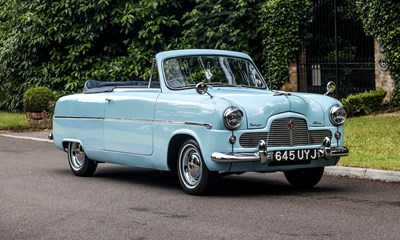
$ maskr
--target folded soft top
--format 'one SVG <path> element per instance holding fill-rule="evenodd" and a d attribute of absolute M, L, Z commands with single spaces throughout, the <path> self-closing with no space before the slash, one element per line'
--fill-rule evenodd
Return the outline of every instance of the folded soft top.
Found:
<path fill-rule="evenodd" d="M 149 83 L 148 81 L 133 81 L 113 82 L 109 82 L 93 80 L 90 80 L 86 81 L 83 89 L 83 93 L 93 93 L 106 92 L 110 92 L 119 87 L 146 87 L 150 84 Z M 152 82 L 150 87 L 159 87 L 159 83 L 157 82 Z"/>

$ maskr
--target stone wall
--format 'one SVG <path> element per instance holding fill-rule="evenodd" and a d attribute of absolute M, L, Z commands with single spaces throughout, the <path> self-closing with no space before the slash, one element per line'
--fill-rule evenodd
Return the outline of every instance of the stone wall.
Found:
<path fill-rule="evenodd" d="M 32 128 L 39 129 L 48 129 L 52 128 L 52 120 L 49 116 L 49 113 L 47 112 L 27 112 L 26 115 L 28 122 Z"/>

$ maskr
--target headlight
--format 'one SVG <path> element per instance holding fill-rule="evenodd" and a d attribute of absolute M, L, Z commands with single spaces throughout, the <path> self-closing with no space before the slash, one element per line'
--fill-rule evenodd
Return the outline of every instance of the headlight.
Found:
<path fill-rule="evenodd" d="M 242 120 L 243 114 L 239 109 L 233 107 L 229 107 L 231 108 L 226 109 L 224 113 L 223 118 L 224 124 L 227 128 L 232 130 L 238 128 L 240 125 Z"/>
<path fill-rule="evenodd" d="M 340 125 L 344 123 L 347 117 L 347 113 L 345 107 L 333 106 L 330 111 L 331 117 L 330 115 L 331 121 L 334 125 Z"/>

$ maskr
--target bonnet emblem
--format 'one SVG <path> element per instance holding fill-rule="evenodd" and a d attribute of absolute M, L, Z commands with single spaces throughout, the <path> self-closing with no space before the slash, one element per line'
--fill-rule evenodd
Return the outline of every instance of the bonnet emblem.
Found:
<path fill-rule="evenodd" d="M 287 125 L 288 129 L 293 129 L 295 125 L 293 121 L 291 119 Z"/>

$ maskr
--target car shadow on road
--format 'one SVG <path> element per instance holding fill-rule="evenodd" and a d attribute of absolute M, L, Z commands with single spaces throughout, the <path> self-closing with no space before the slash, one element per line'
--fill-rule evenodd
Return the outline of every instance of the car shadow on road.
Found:
<path fill-rule="evenodd" d="M 94 174 L 93 178 L 100 178 L 105 180 L 116 181 L 123 183 L 146 186 L 153 188 L 165 189 L 170 190 L 180 190 L 179 187 L 180 187 L 177 178 L 170 173 L 156 170 L 131 167 L 115 165 L 111 165 L 98 169 Z"/>
<path fill-rule="evenodd" d="M 216 189 L 210 196 L 254 196 L 261 195 L 286 196 L 309 195 L 336 192 L 340 192 L 340 188 L 335 188 L 335 185 L 321 184 L 311 189 L 296 189 L 291 187 L 286 181 L 283 176 L 281 177 L 276 173 L 269 177 L 270 174 L 257 174 L 234 175 L 219 178 Z M 109 165 L 106 167 L 99 167 L 95 173 L 92 180 L 99 178 L 104 180 L 115 181 L 135 185 L 145 186 L 153 188 L 162 189 L 184 193 L 176 176 L 169 172 L 165 172 L 139 168 L 114 165 Z M 61 172 L 64 175 L 70 174 L 68 168 Z"/>
<path fill-rule="evenodd" d="M 289 183 L 283 177 L 279 178 L 274 175 L 273 178 L 269 178 L 268 174 L 264 174 L 260 177 L 256 177 L 244 175 L 242 176 L 233 176 L 220 178 L 218 184 L 218 190 L 214 195 L 223 196 L 255 196 L 259 195 L 282 196 L 306 196 L 315 194 L 328 193 L 340 191 L 341 190 L 332 186 L 326 186 L 326 183 L 322 186 L 318 185 L 313 188 L 307 189 L 298 189 L 291 187 Z"/>

